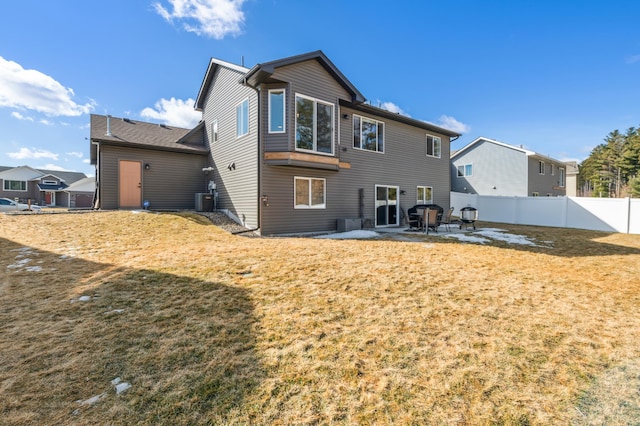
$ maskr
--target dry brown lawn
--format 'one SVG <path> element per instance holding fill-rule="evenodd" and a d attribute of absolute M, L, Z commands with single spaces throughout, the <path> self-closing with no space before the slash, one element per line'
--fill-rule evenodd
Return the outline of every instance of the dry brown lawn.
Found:
<path fill-rule="evenodd" d="M 198 215 L 112 212 L 79 214 L 0 215 L 0 424 L 232 424 L 236 425 L 347 424 L 449 425 L 640 424 L 640 236 L 574 230 L 500 225 L 512 233 L 530 237 L 546 247 L 529 247 L 497 242 L 481 245 L 429 236 L 418 242 L 382 240 L 323 240 L 307 238 L 250 238 L 232 236 Z M 116 393 L 117 377 L 127 389 Z"/>

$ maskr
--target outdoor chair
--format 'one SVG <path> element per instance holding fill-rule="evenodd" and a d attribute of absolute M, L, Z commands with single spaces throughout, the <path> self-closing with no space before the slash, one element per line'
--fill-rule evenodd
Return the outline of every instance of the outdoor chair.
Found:
<path fill-rule="evenodd" d="M 439 224 L 438 217 L 438 210 L 428 208 L 424 210 L 423 223 L 424 229 L 427 235 L 428 235 L 430 229 L 436 232 Z"/>
<path fill-rule="evenodd" d="M 454 210 L 454 207 L 450 207 L 450 208 L 444 215 L 440 222 L 440 225 L 445 225 L 445 229 L 449 232 L 451 232 L 450 225 L 452 223 L 451 218 L 452 214 Z"/>

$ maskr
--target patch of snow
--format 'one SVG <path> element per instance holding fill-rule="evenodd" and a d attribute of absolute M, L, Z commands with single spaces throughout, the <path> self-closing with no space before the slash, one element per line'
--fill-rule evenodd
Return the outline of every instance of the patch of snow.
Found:
<path fill-rule="evenodd" d="M 29 266 L 25 268 L 26 271 L 31 272 L 38 272 L 42 271 L 42 267 L 40 266 Z"/>
<path fill-rule="evenodd" d="M 77 402 L 81 404 L 82 405 L 92 405 L 96 403 L 101 399 L 106 396 L 106 393 L 101 393 L 103 394 L 96 395 L 86 400 L 78 400 Z"/>
<path fill-rule="evenodd" d="M 80 296 L 77 300 L 81 302 L 87 302 L 91 300 L 91 296 L 83 295 L 85 296 Z"/>
<path fill-rule="evenodd" d="M 115 314 L 119 314 L 124 312 L 124 309 L 113 309 L 113 310 L 105 312 L 104 314 L 106 315 Z"/>
<path fill-rule="evenodd" d="M 486 229 L 481 229 L 475 232 L 477 234 L 496 240 L 505 242 L 509 244 L 516 244 L 532 246 L 536 246 L 537 245 L 526 237 L 521 235 L 505 234 L 504 230 L 491 228 Z"/>
<path fill-rule="evenodd" d="M 357 239 L 374 238 L 379 236 L 378 232 L 373 231 L 363 230 L 355 230 L 341 233 L 336 233 L 324 235 L 320 235 L 313 238 L 332 239 Z"/>
<path fill-rule="evenodd" d="M 117 377 L 111 381 L 112 386 L 113 385 L 116 385 L 120 383 L 123 380 L 119 377 Z"/>
<path fill-rule="evenodd" d="M 121 382 L 115 386 L 116 390 L 116 394 L 120 394 L 123 392 L 127 391 L 131 386 L 129 383 L 125 382 Z"/>
<path fill-rule="evenodd" d="M 470 234 L 442 234 L 443 237 L 448 238 L 455 238 L 462 242 L 470 242 L 483 244 L 488 242 L 491 241 L 485 238 L 474 236 Z"/>
<path fill-rule="evenodd" d="M 7 269 L 16 269 L 24 267 L 25 265 L 31 261 L 31 259 L 29 258 L 26 258 L 18 260 L 13 264 L 11 264 L 7 266 Z"/>

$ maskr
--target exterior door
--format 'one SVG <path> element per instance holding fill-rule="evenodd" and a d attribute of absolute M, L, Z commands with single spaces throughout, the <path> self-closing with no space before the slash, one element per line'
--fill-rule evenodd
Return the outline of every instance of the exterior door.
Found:
<path fill-rule="evenodd" d="M 53 192 L 45 192 L 45 203 L 48 207 L 49 206 L 55 205 L 55 193 Z"/>
<path fill-rule="evenodd" d="M 119 163 L 119 208 L 141 208 L 142 193 L 141 184 L 141 176 L 142 164 L 140 161 L 120 160 Z"/>
<path fill-rule="evenodd" d="M 398 186 L 388 186 L 376 185 L 375 189 L 376 191 L 376 199 L 375 203 L 376 213 L 375 215 L 376 219 L 376 227 L 393 226 L 399 226 L 399 217 Z"/>

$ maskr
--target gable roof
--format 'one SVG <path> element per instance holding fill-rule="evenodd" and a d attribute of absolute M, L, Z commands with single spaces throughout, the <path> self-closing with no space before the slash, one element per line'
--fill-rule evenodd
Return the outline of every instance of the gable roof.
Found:
<path fill-rule="evenodd" d="M 250 69 L 215 58 L 211 58 L 195 102 L 194 108 L 198 111 L 203 111 L 205 99 L 217 70 L 220 66 L 231 70 L 237 72 L 239 76 L 247 73 Z"/>
<path fill-rule="evenodd" d="M 349 103 L 341 100 L 339 105 L 348 107 L 364 113 L 400 122 L 429 131 L 457 138 L 461 135 L 454 131 L 438 126 L 434 124 L 389 111 L 388 110 L 363 103 Z"/>
<path fill-rule="evenodd" d="M 453 159 L 466 151 L 472 147 L 482 142 L 492 143 L 493 144 L 521 152 L 528 157 L 534 157 L 547 160 L 553 162 L 567 164 L 566 162 L 552 158 L 548 156 L 529 150 L 525 149 L 521 146 L 519 147 L 508 144 L 495 140 L 484 137 L 479 137 L 462 148 L 454 153 L 450 154 L 450 159 Z"/>
<path fill-rule="evenodd" d="M 11 180 L 18 180 L 25 181 L 36 180 L 40 178 L 46 174 L 33 168 L 25 165 L 7 169 L 7 170 L 0 172 L 0 179 Z"/>
<path fill-rule="evenodd" d="M 86 177 L 79 180 L 70 185 L 63 190 L 66 192 L 95 192 L 95 177 Z"/>
<path fill-rule="evenodd" d="M 324 68 L 352 97 L 351 102 L 365 102 L 366 98 L 362 94 L 344 75 L 329 59 L 320 49 L 315 51 L 293 56 L 256 65 L 243 76 L 242 80 L 249 83 L 252 87 L 261 83 L 270 81 L 271 77 L 277 68 L 283 67 L 310 60 L 317 60 Z"/>
<path fill-rule="evenodd" d="M 204 122 L 199 123 L 194 129 L 189 129 L 132 120 L 127 118 L 109 117 L 108 121 L 107 116 L 91 114 L 90 120 L 91 134 L 91 141 L 109 145 L 122 146 L 198 154 L 206 155 L 210 151 L 202 144 L 191 143 L 184 140 L 203 128 Z M 96 148 L 91 144 L 91 163 L 96 164 Z M 107 131 L 107 121 L 109 122 L 110 135 Z"/>

